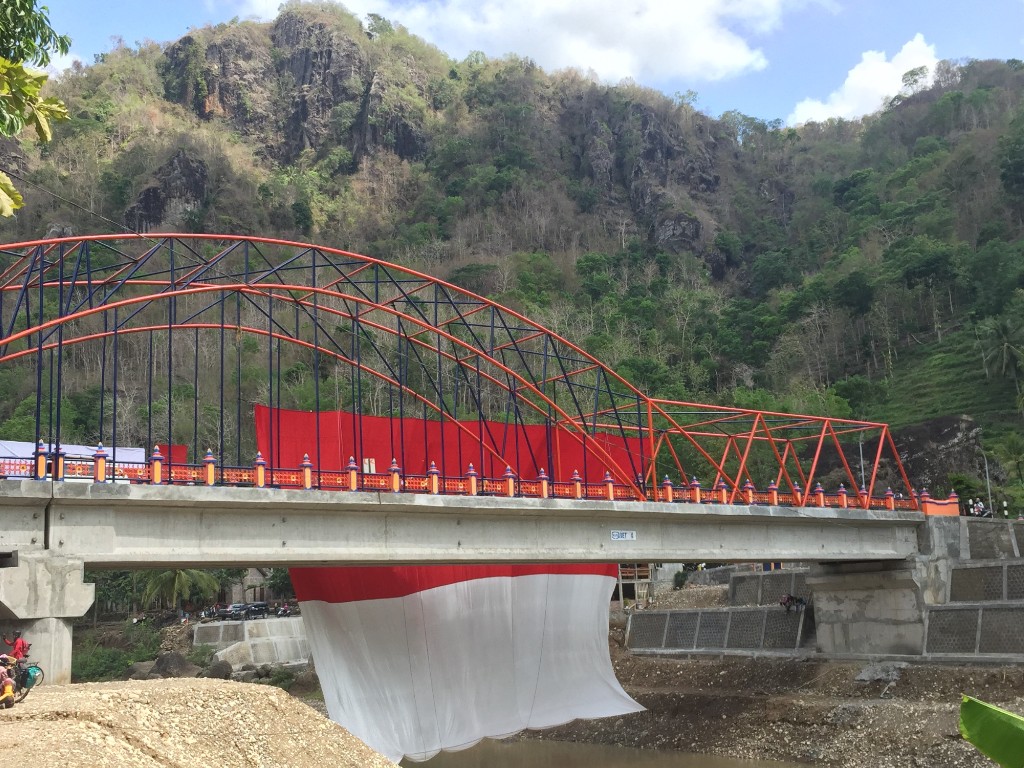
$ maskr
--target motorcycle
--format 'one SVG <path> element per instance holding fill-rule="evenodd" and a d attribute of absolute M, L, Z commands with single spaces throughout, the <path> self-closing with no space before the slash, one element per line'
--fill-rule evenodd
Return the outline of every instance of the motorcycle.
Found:
<path fill-rule="evenodd" d="M 16 703 L 20 703 L 25 699 L 32 688 L 42 684 L 44 677 L 44 673 L 41 667 L 35 662 L 23 663 L 19 663 L 11 672 L 14 683 L 14 694 Z"/>
<path fill-rule="evenodd" d="M 292 609 L 288 606 L 283 606 L 278 609 L 276 616 L 279 617 L 288 617 L 292 615 Z"/>

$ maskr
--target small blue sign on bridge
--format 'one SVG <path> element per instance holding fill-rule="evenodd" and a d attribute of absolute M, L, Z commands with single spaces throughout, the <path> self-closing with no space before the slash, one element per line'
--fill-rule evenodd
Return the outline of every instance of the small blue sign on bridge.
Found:
<path fill-rule="evenodd" d="M 634 530 L 611 530 L 611 541 L 637 541 L 637 532 Z"/>

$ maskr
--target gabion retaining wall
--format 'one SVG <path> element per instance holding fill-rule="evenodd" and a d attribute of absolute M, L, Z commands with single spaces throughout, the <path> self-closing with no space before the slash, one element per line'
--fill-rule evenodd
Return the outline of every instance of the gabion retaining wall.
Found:
<path fill-rule="evenodd" d="M 986 654 L 1024 656 L 1024 607 L 1019 604 L 989 604 L 965 606 L 934 606 L 927 610 L 927 634 L 925 653 L 930 654 L 948 654 L 965 655 Z"/>
<path fill-rule="evenodd" d="M 627 647 L 633 650 L 716 650 L 733 649 L 756 650 L 798 650 L 803 640 L 805 628 L 813 628 L 811 609 L 786 611 L 776 606 L 753 608 L 730 608 L 640 612 L 630 615 L 627 631 Z"/>
<path fill-rule="evenodd" d="M 735 606 L 777 605 L 782 595 L 789 594 L 809 599 L 810 595 L 806 585 L 806 570 L 782 570 L 756 573 L 732 575 L 729 584 L 729 604 Z"/>
<path fill-rule="evenodd" d="M 963 565 L 952 568 L 950 574 L 949 603 L 1017 600 L 1024 600 L 1024 564 L 1019 559 L 1000 563 L 980 565 Z"/>

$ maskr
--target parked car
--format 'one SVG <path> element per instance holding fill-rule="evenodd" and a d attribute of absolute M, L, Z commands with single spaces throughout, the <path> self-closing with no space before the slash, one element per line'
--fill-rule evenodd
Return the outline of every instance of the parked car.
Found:
<path fill-rule="evenodd" d="M 242 620 L 247 618 L 248 611 L 248 607 L 246 603 L 234 603 L 218 610 L 218 618 L 237 620 Z"/>
<path fill-rule="evenodd" d="M 269 614 L 269 607 L 267 602 L 258 601 L 247 604 L 247 610 L 248 618 L 266 618 Z"/>

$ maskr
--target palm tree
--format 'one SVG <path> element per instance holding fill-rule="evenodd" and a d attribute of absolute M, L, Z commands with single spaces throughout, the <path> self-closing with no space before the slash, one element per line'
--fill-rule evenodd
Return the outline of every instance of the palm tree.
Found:
<path fill-rule="evenodd" d="M 979 341 L 982 347 L 982 353 L 986 368 L 989 361 L 993 361 L 1000 375 L 1012 378 L 1017 394 L 1021 394 L 1019 374 L 1024 366 L 1024 328 L 1020 319 L 1010 313 L 990 318 L 979 324 Z"/>
<path fill-rule="evenodd" d="M 1012 432 L 1006 435 L 998 447 L 998 455 L 1005 462 L 1014 466 L 1018 475 L 1019 482 L 1024 486 L 1024 438 L 1018 432 Z"/>
<path fill-rule="evenodd" d="M 148 574 L 142 601 L 145 606 L 157 599 L 175 606 L 180 606 L 181 602 L 193 596 L 208 597 L 215 595 L 220 587 L 216 578 L 208 572 L 195 569 L 175 569 L 163 571 L 155 571 Z"/>

